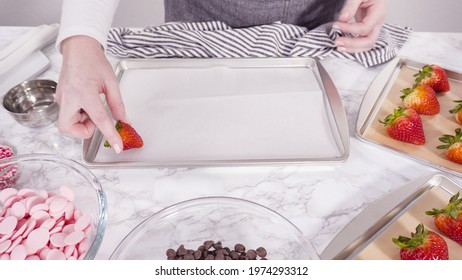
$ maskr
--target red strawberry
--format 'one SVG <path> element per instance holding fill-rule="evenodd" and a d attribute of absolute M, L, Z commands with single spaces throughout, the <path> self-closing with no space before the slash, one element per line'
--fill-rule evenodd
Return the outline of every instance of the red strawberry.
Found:
<path fill-rule="evenodd" d="M 417 145 L 421 145 L 425 144 L 425 137 L 422 123 L 421 119 L 419 115 L 414 109 L 410 108 L 400 108 L 394 110 L 394 113 L 387 116 L 384 121 L 379 120 L 379 122 L 383 123 L 386 127 L 387 134 L 392 138 L 396 140 L 413 144 Z"/>
<path fill-rule="evenodd" d="M 430 87 L 426 85 L 417 85 L 416 87 L 403 89 L 401 98 L 405 107 L 415 109 L 419 114 L 430 115 L 434 115 L 439 113 L 440 109 L 440 104 L 436 95 L 435 91 Z"/>
<path fill-rule="evenodd" d="M 445 70 L 437 65 L 433 64 L 431 65 L 426 65 L 417 73 L 413 76 L 416 78 L 414 86 L 421 84 L 427 85 L 433 88 L 435 92 L 446 92 L 450 90 L 450 86 Z"/>
<path fill-rule="evenodd" d="M 428 215 L 434 216 L 434 223 L 436 227 L 440 232 L 458 243 L 462 243 L 462 199 L 459 198 L 459 191 L 450 198 L 450 199 L 448 204 L 442 209 L 436 209 L 434 208 L 430 211 L 424 212 Z"/>
<path fill-rule="evenodd" d="M 438 234 L 425 228 L 423 224 L 419 224 L 416 228 L 416 232 L 411 234 L 411 238 L 403 236 L 399 236 L 398 238 L 392 238 L 392 241 L 400 247 L 400 260 L 448 260 L 449 256 L 448 247 L 446 241 Z"/>
<path fill-rule="evenodd" d="M 437 145 L 437 149 L 444 150 L 446 150 L 446 155 L 449 160 L 454 162 L 457 163 L 462 164 L 462 132 L 460 128 L 456 128 L 458 129 L 455 129 L 455 135 L 450 135 L 446 134 L 439 138 L 439 140 L 445 144 L 438 146 Z"/>
<path fill-rule="evenodd" d="M 141 148 L 144 144 L 142 139 L 141 137 L 136 131 L 133 127 L 126 123 L 120 121 L 116 121 L 115 127 L 122 139 L 123 145 L 123 150 L 127 150 L 135 148 Z M 107 140 L 106 142 L 105 140 L 104 146 L 106 147 L 110 147 L 110 145 Z"/>
<path fill-rule="evenodd" d="M 457 104 L 453 109 L 449 111 L 450 113 L 455 114 L 456 120 L 459 124 L 462 124 L 462 100 L 455 100 L 454 102 L 458 103 Z"/>

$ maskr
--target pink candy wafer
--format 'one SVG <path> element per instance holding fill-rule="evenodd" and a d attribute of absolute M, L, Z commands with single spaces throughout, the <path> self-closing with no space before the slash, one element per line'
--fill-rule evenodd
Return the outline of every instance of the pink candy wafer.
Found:
<path fill-rule="evenodd" d="M 48 254 L 46 259 L 49 260 L 66 260 L 66 256 L 65 255 L 61 250 L 56 249 L 52 249 Z"/>
<path fill-rule="evenodd" d="M 10 255 L 10 259 L 13 260 L 25 260 L 26 256 L 27 258 L 27 253 L 26 248 L 23 244 L 17 246 L 11 251 Z"/>
<path fill-rule="evenodd" d="M 11 207 L 11 215 L 16 216 L 18 220 L 19 219 L 22 219 L 26 214 L 26 210 L 25 206 L 22 202 L 18 201 L 19 202 L 15 202 Z"/>
<path fill-rule="evenodd" d="M 0 223 L 0 234 L 4 235 L 12 233 L 15 229 L 17 225 L 18 221 L 18 220 L 16 217 L 12 216 L 7 216 L 9 217 L 5 217 Z"/>
<path fill-rule="evenodd" d="M 0 202 L 3 204 L 10 198 L 17 195 L 18 191 L 16 189 L 12 188 L 8 188 L 3 190 L 0 192 Z"/>
<path fill-rule="evenodd" d="M 41 249 L 46 246 L 49 240 L 50 236 L 50 235 L 49 231 L 43 228 L 39 228 L 34 230 L 28 235 L 28 236 L 24 243 L 26 246 L 28 254 L 34 254 L 40 249 Z"/>
<path fill-rule="evenodd" d="M 76 230 L 76 231 L 69 233 L 64 239 L 65 244 L 67 245 L 71 245 L 73 246 L 81 242 L 85 236 L 84 232 L 79 230 Z"/>
<path fill-rule="evenodd" d="M 11 245 L 12 241 L 11 243 L 11 240 L 6 240 L 0 243 L 0 255 L 4 253 Z"/>
<path fill-rule="evenodd" d="M 90 224 L 91 220 L 91 216 L 87 214 L 83 214 L 80 218 L 77 219 L 74 226 L 75 230 L 83 230 L 87 228 Z"/>

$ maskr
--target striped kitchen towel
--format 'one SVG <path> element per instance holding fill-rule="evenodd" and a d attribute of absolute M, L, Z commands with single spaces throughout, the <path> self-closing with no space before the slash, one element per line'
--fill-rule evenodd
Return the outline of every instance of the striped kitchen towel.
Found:
<path fill-rule="evenodd" d="M 338 52 L 335 47 L 334 41 L 337 36 L 354 36 L 331 28 L 330 23 L 312 30 L 302 27 L 289 24 L 276 23 L 246 28 L 232 28 L 221 22 L 182 23 L 178 22 L 149 27 L 140 30 L 125 28 L 114 28 L 109 33 L 107 50 L 109 54 L 124 58 L 232 58 L 255 57 L 309 57 L 321 59 L 328 57 L 344 58 L 354 60 L 367 67 L 383 63 L 395 57 L 410 35 L 412 29 L 390 24 L 384 24 L 379 37 L 373 49 L 367 52 L 355 53 Z"/>

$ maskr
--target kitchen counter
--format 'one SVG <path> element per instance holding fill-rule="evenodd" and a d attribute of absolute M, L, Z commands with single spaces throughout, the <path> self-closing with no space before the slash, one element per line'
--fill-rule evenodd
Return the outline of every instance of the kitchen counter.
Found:
<path fill-rule="evenodd" d="M 99 179 L 107 196 L 108 204 L 107 230 L 96 259 L 108 259 L 121 240 L 138 224 L 149 216 L 167 206 L 191 198 L 220 195 L 242 198 L 262 204 L 280 213 L 294 223 L 311 241 L 319 254 L 339 232 L 366 207 L 408 182 L 438 171 L 425 165 L 372 145 L 363 142 L 355 136 L 356 119 L 363 96 L 371 82 L 385 65 L 366 68 L 353 61 L 329 58 L 321 61 L 338 89 L 347 113 L 350 135 L 350 155 L 345 163 L 326 166 L 313 166 L 287 165 L 273 166 L 188 168 L 90 169 Z M 33 153 L 50 153 L 81 161 L 81 141 L 60 134 L 55 123 L 44 128 L 32 129 L 17 124 L 2 107 L 0 111 L 0 139 L 5 139 L 16 145 L 20 154 Z M 401 51 L 400 55 L 423 61 L 439 64 L 462 73 L 462 33 L 414 33 L 409 41 Z M 54 46 L 50 45 L 42 51 L 51 60 L 51 67 L 38 77 L 58 81 L 61 59 Z M 0 27 L 0 47 L 4 46 L 28 30 L 28 27 Z M 115 63 L 117 59 L 110 58 Z"/>

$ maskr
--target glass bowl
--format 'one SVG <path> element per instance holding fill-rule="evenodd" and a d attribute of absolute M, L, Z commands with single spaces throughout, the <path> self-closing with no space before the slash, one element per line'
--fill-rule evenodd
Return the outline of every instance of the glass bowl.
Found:
<path fill-rule="evenodd" d="M 4 230 L 0 234 L 0 259 L 8 259 L 5 242 L 18 245 L 23 245 L 28 248 L 27 259 L 62 259 L 62 254 L 53 249 L 63 251 L 68 259 L 83 259 L 88 260 L 94 258 L 101 244 L 105 230 L 107 214 L 107 203 L 105 194 L 98 179 L 85 167 L 76 161 L 49 154 L 32 154 L 13 156 L 0 160 L 0 170 L 17 170 L 16 180 L 6 188 L 0 191 L 0 230 Z M 39 228 L 47 228 L 47 245 L 39 248 L 33 252 L 33 248 L 38 245 L 31 241 L 43 238 L 43 230 L 39 230 L 32 239 L 31 234 Z M 2 225 L 8 215 L 16 215 L 17 223 L 15 228 L 9 230 L 6 222 Z M 15 256 L 20 256 L 23 251 L 17 249 Z M 63 233 L 59 237 L 52 237 L 55 233 Z M 10 260 L 12 258 L 11 244 L 9 254 Z M 23 234 L 19 235 L 24 225 Z M 28 238 L 30 246 L 26 245 Z M 47 255 L 52 249 L 53 253 Z M 68 237 L 72 234 L 72 238 Z"/>
<path fill-rule="evenodd" d="M 18 170 L 14 168 L 10 168 L 6 167 L 8 168 L 0 168 L 0 191 L 5 188 L 6 188 L 10 185 L 15 183 L 15 181 L 18 175 L 19 170 Z M 10 143 L 9 142 L 2 139 L 0 139 L 0 160 L 4 158 L 8 158 L 17 155 L 17 151 L 15 147 Z"/>
<path fill-rule="evenodd" d="M 232 251 L 237 243 L 245 246 L 245 251 L 254 250 L 263 247 L 266 251 L 266 259 L 273 260 L 293 260 L 320 259 L 315 250 L 299 229 L 287 219 L 270 209 L 256 203 L 241 199 L 228 197 L 205 197 L 185 201 L 166 208 L 156 213 L 142 222 L 125 237 L 112 254 L 110 259 L 122 259 L 137 260 L 141 259 L 158 260 L 167 260 L 167 250 L 172 249 L 178 252 L 183 247 L 188 250 L 197 250 L 207 241 L 221 242 L 221 247 L 227 247 Z"/>

